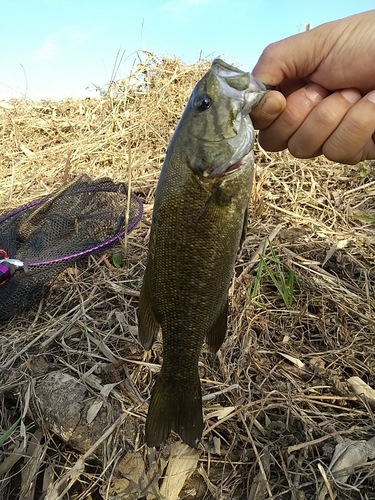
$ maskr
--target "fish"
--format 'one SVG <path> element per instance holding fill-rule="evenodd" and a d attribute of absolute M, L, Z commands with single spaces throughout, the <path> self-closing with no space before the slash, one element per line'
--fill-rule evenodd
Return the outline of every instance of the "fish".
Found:
<path fill-rule="evenodd" d="M 152 390 L 145 429 L 146 441 L 149 447 L 159 446 L 174 430 L 190 447 L 196 447 L 201 440 L 203 429 L 202 396 L 198 367 L 199 357 L 204 341 L 214 354 L 220 347 L 227 331 L 228 292 L 240 243 L 243 239 L 247 221 L 247 210 L 252 185 L 254 161 L 253 156 L 254 130 L 249 113 L 267 91 L 267 87 L 254 76 L 216 58 L 208 71 L 196 85 L 189 99 L 169 144 L 156 189 L 147 260 L 138 306 L 138 336 L 145 350 L 150 350 L 160 329 L 162 333 L 163 351 L 163 363 Z"/>

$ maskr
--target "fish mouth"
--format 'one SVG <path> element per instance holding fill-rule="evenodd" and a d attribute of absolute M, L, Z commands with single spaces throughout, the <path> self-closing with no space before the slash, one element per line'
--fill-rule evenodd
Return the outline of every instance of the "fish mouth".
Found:
<path fill-rule="evenodd" d="M 267 85 L 260 80 L 253 76 L 250 72 L 246 72 L 238 68 L 233 66 L 218 58 L 212 62 L 211 71 L 218 77 L 223 85 L 224 81 L 228 91 L 232 90 L 233 95 L 237 92 L 244 92 L 246 96 L 247 106 L 250 107 L 249 111 L 258 103 L 266 92 L 274 88 L 274 87 Z"/>

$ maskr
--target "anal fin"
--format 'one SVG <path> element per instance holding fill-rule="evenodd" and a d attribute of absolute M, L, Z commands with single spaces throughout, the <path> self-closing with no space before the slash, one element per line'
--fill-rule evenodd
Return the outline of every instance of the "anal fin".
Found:
<path fill-rule="evenodd" d="M 226 334 L 227 326 L 228 304 L 228 299 L 227 299 L 219 314 L 217 318 L 206 335 L 206 342 L 211 352 L 216 353 L 222 344 L 224 340 Z"/>
<path fill-rule="evenodd" d="M 141 343 L 146 350 L 150 349 L 159 330 L 160 326 L 154 315 L 152 308 L 152 301 L 150 281 L 150 272 L 149 268 L 146 268 L 139 301 L 138 316 L 138 334 Z"/>

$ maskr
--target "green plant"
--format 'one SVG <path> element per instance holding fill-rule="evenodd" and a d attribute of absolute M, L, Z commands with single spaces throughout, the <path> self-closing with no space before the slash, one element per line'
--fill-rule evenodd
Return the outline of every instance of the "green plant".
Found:
<path fill-rule="evenodd" d="M 121 253 L 120 253 L 113 254 L 112 259 L 112 260 L 114 267 L 119 268 L 121 268 L 122 264 L 122 257 Z"/>
<path fill-rule="evenodd" d="M 6 432 L 1 436 L 0 437 L 0 446 L 2 446 L 6 441 L 18 425 L 21 419 L 22 418 L 18 418 Z"/>
<path fill-rule="evenodd" d="M 262 278 L 266 275 L 270 278 L 277 290 L 287 308 L 288 308 L 292 305 L 294 297 L 294 292 L 295 274 L 293 270 L 285 268 L 276 254 L 270 241 L 266 240 L 262 253 L 260 255 L 260 260 L 257 273 L 251 292 L 251 298 L 254 302 L 259 293 L 260 285 Z M 266 251 L 268 247 L 269 252 Z"/>

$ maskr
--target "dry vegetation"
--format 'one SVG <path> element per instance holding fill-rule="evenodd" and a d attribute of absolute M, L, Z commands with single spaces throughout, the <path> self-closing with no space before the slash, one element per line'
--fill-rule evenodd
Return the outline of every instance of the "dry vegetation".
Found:
<path fill-rule="evenodd" d="M 162 359 L 162 344 L 158 340 L 148 356 L 137 341 L 136 307 L 144 269 L 156 182 L 169 139 L 194 84 L 209 66 L 205 61 L 187 67 L 178 61 L 144 54 L 133 78 L 112 84 L 110 90 L 97 99 L 33 102 L 19 99 L 1 107 L 1 142 L 0 211 L 44 195 L 83 173 L 95 178 L 105 177 L 128 182 L 144 203 L 144 218 L 129 235 L 121 269 L 113 266 L 112 255 L 122 250 L 119 246 L 68 269 L 56 282 L 50 295 L 36 308 L 0 325 L 0 438 L 20 416 L 21 421 L 0 449 L 0 498 L 12 500 L 176 498 L 278 500 L 375 499 L 374 396 L 356 388 L 354 376 L 375 389 L 375 168 L 370 162 L 348 167 L 321 159 L 302 161 L 283 153 L 269 155 L 256 146 L 256 170 L 247 237 L 238 258 L 230 296 L 230 317 L 227 337 L 216 358 L 203 349 L 200 366 L 204 398 L 205 432 L 197 452 L 179 444 L 175 434 L 158 450 L 148 450 L 144 441 L 144 426 L 151 386 Z M 268 237 L 273 246 L 263 247 Z M 127 360 L 115 369 L 113 363 Z"/>

